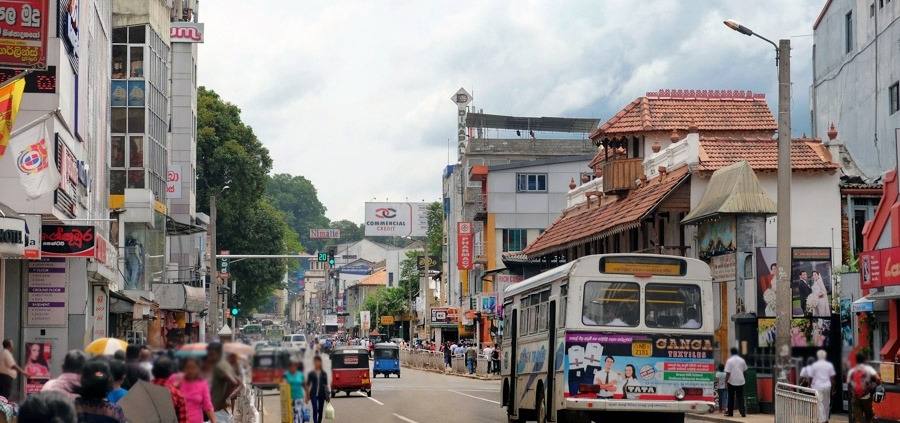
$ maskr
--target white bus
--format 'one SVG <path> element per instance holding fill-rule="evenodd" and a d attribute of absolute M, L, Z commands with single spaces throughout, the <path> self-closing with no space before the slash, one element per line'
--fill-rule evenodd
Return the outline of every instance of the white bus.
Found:
<path fill-rule="evenodd" d="M 683 257 L 641 254 L 603 254 L 583 257 L 510 286 L 505 291 L 503 314 L 505 333 L 502 342 L 502 405 L 506 407 L 510 423 L 529 419 L 545 422 L 625 421 L 636 412 L 642 412 L 638 421 L 683 422 L 685 413 L 709 413 L 715 410 L 713 342 L 713 295 L 710 269 L 705 262 Z"/>

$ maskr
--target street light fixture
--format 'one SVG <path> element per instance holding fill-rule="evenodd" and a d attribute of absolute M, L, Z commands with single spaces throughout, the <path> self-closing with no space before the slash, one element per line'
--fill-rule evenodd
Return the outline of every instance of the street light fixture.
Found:
<path fill-rule="evenodd" d="M 777 272 L 776 299 L 776 381 L 786 381 L 790 365 L 791 354 L 790 333 L 790 324 L 792 316 L 792 295 L 790 285 L 791 241 L 791 223 L 790 196 L 792 169 L 790 153 L 791 148 L 790 91 L 790 39 L 781 39 L 777 44 L 735 21 L 730 19 L 723 22 L 731 29 L 748 36 L 755 36 L 774 46 L 776 51 L 776 65 L 778 69 L 778 142 L 777 195 Z"/>

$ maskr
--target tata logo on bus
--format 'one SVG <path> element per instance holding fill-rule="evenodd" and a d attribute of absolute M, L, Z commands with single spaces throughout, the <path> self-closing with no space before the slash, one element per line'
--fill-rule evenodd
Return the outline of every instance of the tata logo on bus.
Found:
<path fill-rule="evenodd" d="M 170 30 L 170 38 L 171 42 L 194 43 L 203 43 L 204 24 L 200 23 L 195 23 L 188 22 L 184 23 L 172 23 Z"/>
<path fill-rule="evenodd" d="M 713 350 L 712 342 L 710 339 L 690 338 L 658 338 L 655 343 L 656 350 L 667 351 L 668 358 L 708 358 Z"/>
<path fill-rule="evenodd" d="M 655 386 L 642 386 L 640 385 L 634 386 L 628 385 L 630 386 L 625 386 L 626 393 L 652 394 L 655 394 L 657 391 Z"/>

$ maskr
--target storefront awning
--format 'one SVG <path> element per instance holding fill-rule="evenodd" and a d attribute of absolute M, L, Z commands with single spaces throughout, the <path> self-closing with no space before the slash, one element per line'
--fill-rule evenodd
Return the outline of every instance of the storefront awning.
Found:
<path fill-rule="evenodd" d="M 177 221 L 166 214 L 166 232 L 167 236 L 172 236 L 189 235 L 197 233 L 206 232 L 205 228 L 196 225 L 183 223 Z"/>
<path fill-rule="evenodd" d="M 205 310 L 206 296 L 204 289 L 176 283 L 171 283 L 167 284 L 157 284 L 153 285 L 153 292 L 161 310 L 167 310 L 193 312 L 199 312 Z"/>
<path fill-rule="evenodd" d="M 747 161 L 741 161 L 719 169 L 712 174 L 709 183 L 700 201 L 681 222 L 685 224 L 695 223 L 718 214 L 774 214 L 776 210 L 776 204 L 761 187 L 755 173 Z"/>
<path fill-rule="evenodd" d="M 900 299 L 900 291 L 892 291 L 888 292 L 883 291 L 871 293 L 864 298 L 875 301 L 880 300 L 889 300 Z"/>

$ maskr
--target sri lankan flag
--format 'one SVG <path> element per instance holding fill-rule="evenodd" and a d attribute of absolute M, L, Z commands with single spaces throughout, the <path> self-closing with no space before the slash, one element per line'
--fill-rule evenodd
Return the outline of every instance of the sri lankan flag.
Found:
<path fill-rule="evenodd" d="M 10 136 L 10 132 L 14 124 L 22 98 L 25 85 L 25 78 L 20 78 L 15 81 L 0 87 L 0 157 L 3 156 L 9 143 Z"/>

